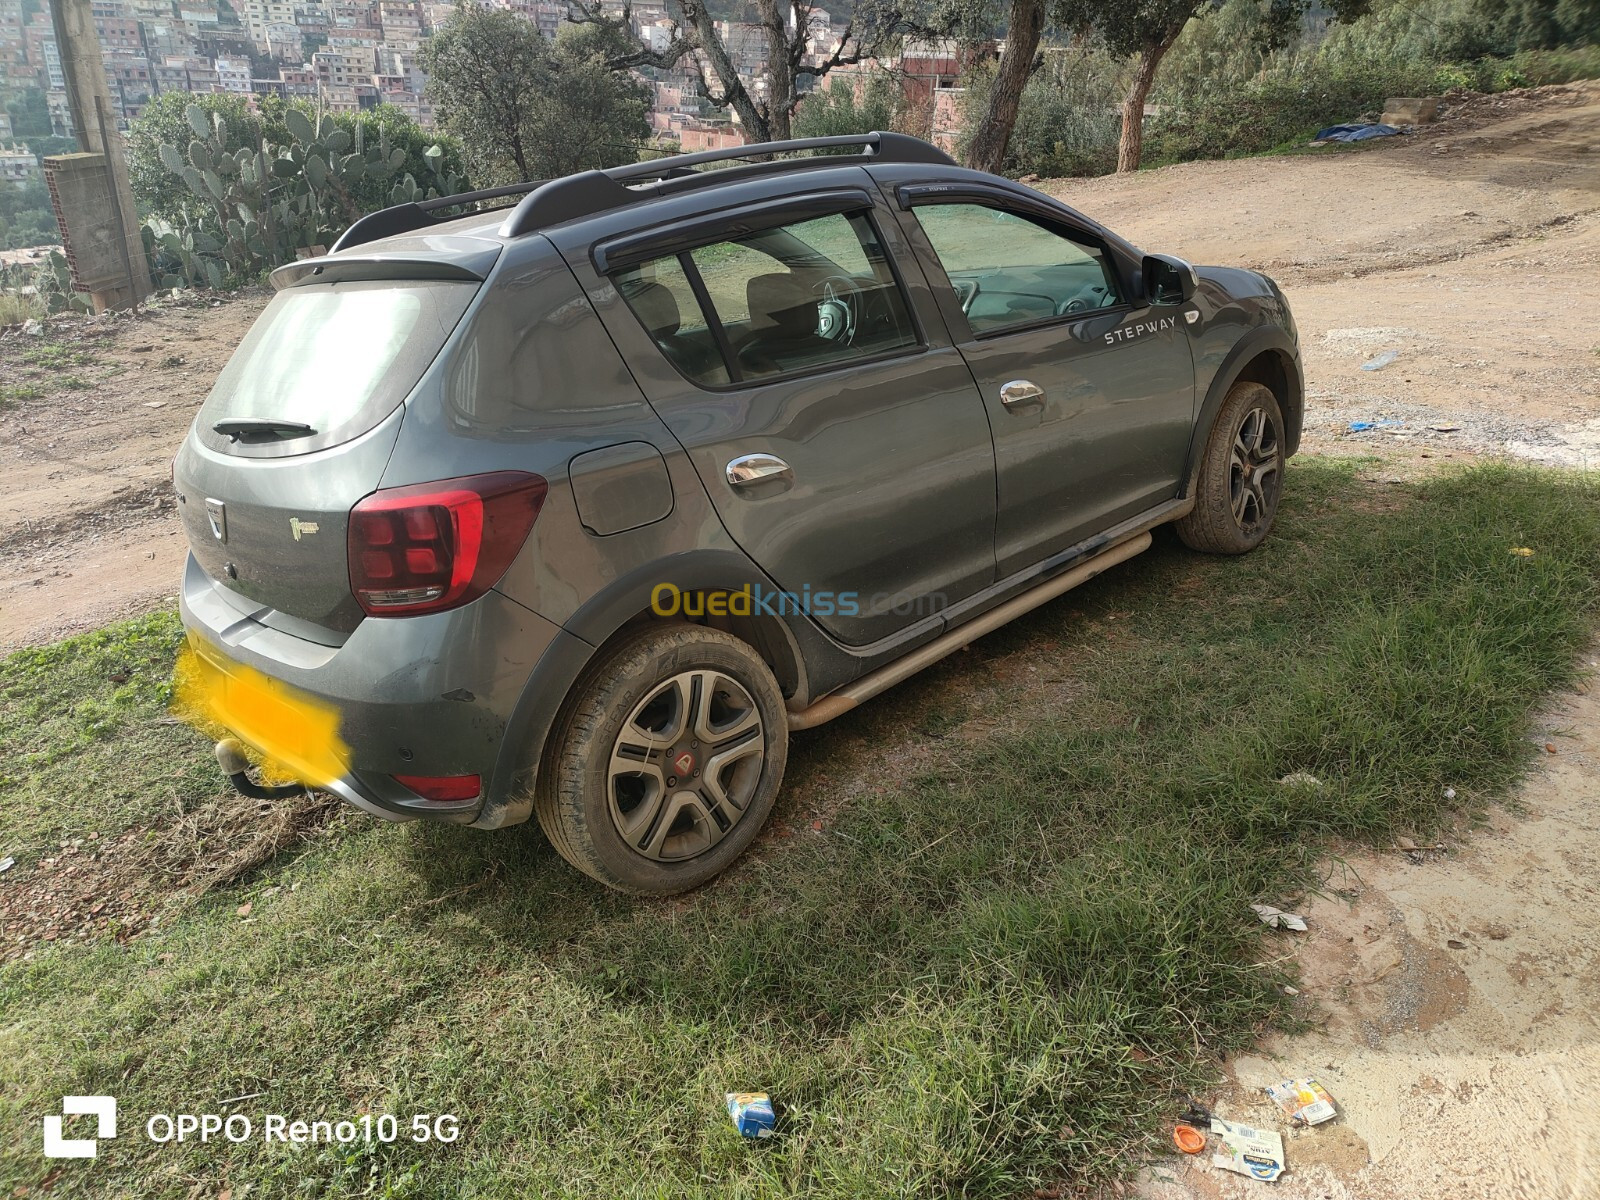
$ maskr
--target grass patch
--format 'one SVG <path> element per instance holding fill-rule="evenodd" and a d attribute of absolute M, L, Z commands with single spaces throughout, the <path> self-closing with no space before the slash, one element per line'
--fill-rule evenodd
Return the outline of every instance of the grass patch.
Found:
<path fill-rule="evenodd" d="M 728 877 L 673 903 L 643 903 L 600 891 L 560 863 L 537 834 L 348 822 L 171 914 L 137 941 L 52 948 L 0 967 L 0 1121 L 16 1133 L 0 1145 L 0 1192 L 39 1185 L 51 1166 L 37 1155 L 38 1119 L 69 1093 L 118 1096 L 123 1134 L 91 1164 L 66 1163 L 51 1195 L 162 1198 L 250 1185 L 250 1196 L 1013 1197 L 1062 1177 L 1093 1183 L 1155 1148 L 1175 1089 L 1203 1083 L 1219 1052 L 1248 1042 L 1284 1005 L 1249 902 L 1293 896 L 1333 837 L 1385 839 L 1446 821 L 1444 786 L 1477 808 L 1512 783 L 1524 763 L 1530 711 L 1571 676 L 1600 600 L 1600 486 L 1593 478 L 1495 467 L 1377 490 L 1350 464 L 1297 461 L 1277 533 L 1256 555 L 1224 560 L 1185 553 L 1171 540 L 818 733 L 797 738 L 773 831 Z M 203 803 L 215 791 L 198 738 L 160 722 L 162 667 L 177 634 L 169 616 L 10 658 L 0 669 L 0 804 L 6 841 L 34 847 L 132 812 Z M 458 1115 L 464 1132 L 451 1146 L 154 1145 L 141 1132 L 151 1113 L 217 1111 L 221 1098 L 259 1093 L 228 1111 L 343 1120 L 371 1113 Z M 720 1108 L 724 1090 L 767 1088 L 789 1110 L 775 1144 L 742 1144 Z M 985 685 L 998 693 L 976 720 L 1015 714 L 999 731 L 969 739 L 939 715 Z M 1316 792 L 1275 783 L 1295 770 L 1324 780 Z M 115 684 L 105 668 L 132 663 L 136 673 Z M 0 888 L 27 883 L 26 862 Z"/>
<path fill-rule="evenodd" d="M 72 367 L 88 365 L 93 361 L 93 356 L 58 343 L 45 342 L 24 352 L 22 356 L 25 361 L 35 367 L 51 370 L 60 370 Z"/>
<path fill-rule="evenodd" d="M 38 297 L 13 291 L 0 291 L 0 329 L 24 324 L 28 320 L 41 320 L 48 315 L 46 306 Z"/>
<path fill-rule="evenodd" d="M 9 406 L 19 402 L 41 398 L 45 393 L 43 389 L 33 384 L 18 384 L 0 387 L 0 407 Z"/>

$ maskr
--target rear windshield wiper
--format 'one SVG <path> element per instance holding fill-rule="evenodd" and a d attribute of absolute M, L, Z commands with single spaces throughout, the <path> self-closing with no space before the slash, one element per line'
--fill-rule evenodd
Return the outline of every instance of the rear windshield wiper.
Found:
<path fill-rule="evenodd" d="M 314 435 L 317 431 L 309 425 L 298 422 L 268 418 L 224 418 L 212 425 L 214 432 L 235 439 L 269 436 L 288 439 Z"/>

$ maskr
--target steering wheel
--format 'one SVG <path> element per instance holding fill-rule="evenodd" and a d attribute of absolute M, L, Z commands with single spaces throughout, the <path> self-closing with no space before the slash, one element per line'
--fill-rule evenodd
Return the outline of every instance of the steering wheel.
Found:
<path fill-rule="evenodd" d="M 1086 298 L 1080 295 L 1060 302 L 1056 308 L 1056 316 L 1071 315 L 1089 311 L 1095 306 Z"/>
<path fill-rule="evenodd" d="M 825 277 L 816 287 L 820 297 L 818 308 L 818 333 L 825 338 L 848 345 L 852 345 L 863 318 L 859 285 L 853 280 L 841 274 Z"/>

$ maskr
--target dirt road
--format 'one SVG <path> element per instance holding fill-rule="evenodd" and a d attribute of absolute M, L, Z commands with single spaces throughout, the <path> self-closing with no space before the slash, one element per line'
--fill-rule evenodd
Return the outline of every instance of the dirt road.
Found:
<path fill-rule="evenodd" d="M 1129 176 L 1043 185 L 1143 245 L 1207 262 L 1257 267 L 1273 274 L 1289 292 L 1301 329 L 1308 376 L 1310 449 L 1343 448 L 1408 458 L 1496 452 L 1567 463 L 1600 461 L 1600 331 L 1594 327 L 1594 278 L 1600 270 L 1600 85 L 1590 84 L 1472 100 L 1450 119 L 1415 136 L 1298 156 L 1192 164 Z M 95 625 L 173 594 L 183 549 L 168 492 L 169 461 L 210 381 L 266 300 L 263 290 L 212 308 L 210 300 L 173 304 L 134 319 L 64 319 L 42 338 L 0 337 L 0 490 L 10 517 L 0 557 L 0 651 Z M 1392 366 L 1370 373 L 1360 365 L 1387 348 L 1400 352 Z M 1360 435 L 1347 431 L 1354 420 L 1397 422 Z"/>
<path fill-rule="evenodd" d="M 202 299 L 166 300 L 137 316 L 59 317 L 40 338 L 14 332 L 0 339 L 0 490 L 6 512 L 6 533 L 0 545 L 0 650 L 48 640 L 142 610 L 174 595 L 185 551 L 170 488 L 170 463 L 198 405 L 270 293 L 258 288 L 223 305 Z"/>

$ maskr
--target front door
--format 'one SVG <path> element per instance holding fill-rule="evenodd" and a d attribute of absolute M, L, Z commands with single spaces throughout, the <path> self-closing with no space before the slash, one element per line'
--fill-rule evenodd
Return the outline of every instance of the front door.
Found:
<path fill-rule="evenodd" d="M 924 334 L 885 247 L 883 218 L 862 192 L 861 209 L 779 224 L 639 262 L 611 276 L 627 307 L 613 306 L 603 314 L 649 400 L 687 451 L 730 536 L 779 585 L 779 606 L 806 613 L 847 645 L 871 644 L 979 590 L 994 580 L 995 465 L 988 420 L 962 355 L 941 336 Z M 891 250 L 902 235 L 890 224 Z"/>
<path fill-rule="evenodd" d="M 994 432 L 998 476 L 997 567 L 1002 578 L 1176 495 L 1193 421 L 1193 366 L 1182 305 L 1154 306 L 1129 296 L 1106 247 L 1089 231 L 1005 208 L 1003 200 L 937 197 L 915 205 L 903 220 L 909 237 L 922 240 L 945 272 L 949 291 L 929 276 L 944 295 L 954 335 L 984 398 Z"/>

